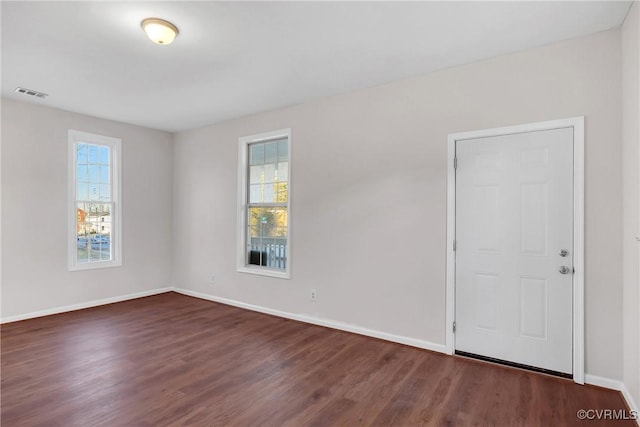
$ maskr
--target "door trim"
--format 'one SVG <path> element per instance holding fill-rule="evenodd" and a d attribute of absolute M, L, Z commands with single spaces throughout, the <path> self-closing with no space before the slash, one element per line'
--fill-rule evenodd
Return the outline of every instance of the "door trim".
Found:
<path fill-rule="evenodd" d="M 456 234 L 455 222 L 456 202 L 456 177 L 454 165 L 456 142 L 464 140 L 513 134 L 567 128 L 573 128 L 574 133 L 573 158 L 574 167 L 573 176 L 573 225 L 574 264 L 575 272 L 573 276 L 573 323 L 572 327 L 573 339 L 573 381 L 579 384 L 584 384 L 584 116 L 564 119 L 524 124 L 505 127 L 449 134 L 448 139 L 447 182 L 447 226 L 446 289 L 446 321 L 445 344 L 446 352 L 452 355 L 455 350 L 455 335 L 453 331 L 453 323 L 455 319 L 455 261 L 454 242 Z"/>

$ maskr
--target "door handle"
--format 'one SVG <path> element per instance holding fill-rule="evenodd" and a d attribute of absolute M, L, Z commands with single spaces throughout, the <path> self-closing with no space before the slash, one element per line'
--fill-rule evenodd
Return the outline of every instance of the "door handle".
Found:
<path fill-rule="evenodd" d="M 558 271 L 562 274 L 568 274 L 573 271 L 572 270 L 570 267 L 566 266 L 561 266 Z"/>

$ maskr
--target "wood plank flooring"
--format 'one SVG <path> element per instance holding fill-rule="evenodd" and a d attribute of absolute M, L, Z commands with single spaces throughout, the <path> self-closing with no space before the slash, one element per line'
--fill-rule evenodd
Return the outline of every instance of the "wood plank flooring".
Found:
<path fill-rule="evenodd" d="M 3 325 L 1 329 L 2 378 L 1 383 L 1 421 L 3 426 L 342 426 L 372 425 L 389 426 L 435 425 L 459 426 L 490 426 L 635 425 L 632 421 L 579 420 L 576 415 L 579 409 L 626 409 L 620 393 L 591 386 L 580 386 L 566 380 L 458 357 L 453 357 L 362 336 L 265 315 L 173 293 L 168 293 L 110 305 Z"/>

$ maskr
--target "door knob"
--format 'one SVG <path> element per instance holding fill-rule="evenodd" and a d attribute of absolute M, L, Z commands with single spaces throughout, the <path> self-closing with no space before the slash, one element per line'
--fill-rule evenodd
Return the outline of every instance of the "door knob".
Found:
<path fill-rule="evenodd" d="M 565 257 L 568 255 L 569 251 L 566 249 L 561 249 L 559 252 L 559 256 L 564 257 Z"/>
<path fill-rule="evenodd" d="M 572 269 L 567 266 L 563 266 L 559 267 L 559 272 L 562 274 L 566 274 L 570 273 Z"/>

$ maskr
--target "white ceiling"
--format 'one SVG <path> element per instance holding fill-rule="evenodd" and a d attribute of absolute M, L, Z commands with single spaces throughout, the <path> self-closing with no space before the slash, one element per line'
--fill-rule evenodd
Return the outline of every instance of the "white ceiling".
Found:
<path fill-rule="evenodd" d="M 234 118 L 401 79 L 460 64 L 617 27 L 624 21 L 630 2 L 274 2 L 2 2 L 2 96 L 168 131 L 186 130 Z M 172 46 L 158 46 L 147 39 L 140 26 L 142 18 L 159 17 L 177 24 L 181 32 Z M 18 85 L 50 94 L 44 101 L 13 92 Z"/>

